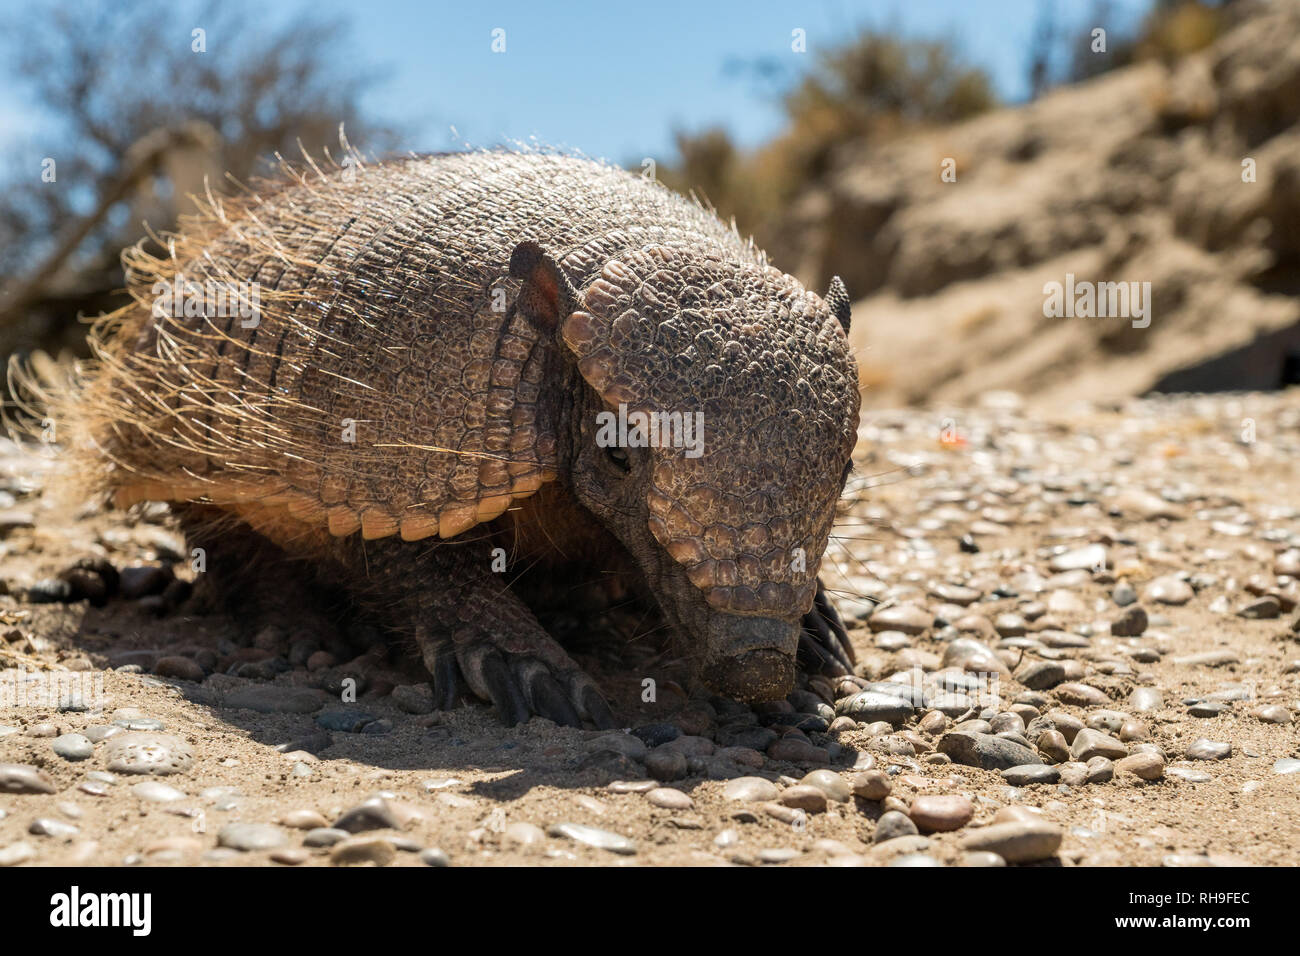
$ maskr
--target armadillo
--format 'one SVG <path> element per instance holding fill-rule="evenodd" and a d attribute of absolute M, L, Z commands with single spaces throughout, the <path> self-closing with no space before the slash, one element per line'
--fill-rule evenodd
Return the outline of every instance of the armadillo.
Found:
<path fill-rule="evenodd" d="M 848 338 L 849 298 L 838 278 L 824 296 L 807 290 L 702 204 L 612 165 L 544 151 L 483 150 L 326 167 L 312 162 L 241 196 L 210 200 L 152 255 L 139 245 L 123 253 L 132 304 L 101 321 L 93 336 L 95 359 L 67 416 L 77 471 L 121 507 L 142 501 L 169 502 L 195 540 L 248 566 L 267 542 L 274 554 L 327 574 L 383 628 L 414 639 L 440 707 L 451 707 L 468 689 L 512 724 L 539 715 L 566 725 L 614 726 L 614 716 L 598 686 L 543 627 L 507 565 L 565 585 L 584 565 L 598 575 L 620 570 L 657 604 L 706 689 L 744 703 L 776 699 L 792 691 L 799 668 L 841 674 L 853 665 L 844 627 L 818 578 L 839 498 L 851 468 L 861 398 Z M 682 420 L 699 426 L 683 441 Z"/>

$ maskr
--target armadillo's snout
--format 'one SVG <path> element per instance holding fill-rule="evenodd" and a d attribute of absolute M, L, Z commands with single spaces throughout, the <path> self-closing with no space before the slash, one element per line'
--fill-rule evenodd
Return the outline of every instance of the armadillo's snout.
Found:
<path fill-rule="evenodd" d="M 798 625 L 771 619 L 734 617 L 728 616 L 714 622 L 704 665 L 700 676 L 704 684 L 717 694 L 744 702 L 759 702 L 784 698 L 794 688 L 796 651 L 798 644 Z"/>

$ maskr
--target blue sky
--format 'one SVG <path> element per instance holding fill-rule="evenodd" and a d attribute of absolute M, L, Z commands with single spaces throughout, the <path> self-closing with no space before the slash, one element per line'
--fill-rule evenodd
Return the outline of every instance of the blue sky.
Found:
<path fill-rule="evenodd" d="M 809 0 L 797 3 L 756 0 L 634 2 L 478 3 L 438 0 L 312 0 L 311 11 L 347 19 L 360 66 L 382 70 L 386 76 L 364 104 L 380 117 L 401 122 L 411 133 L 411 150 L 449 149 L 463 142 L 480 145 L 530 137 L 623 163 L 644 156 L 671 159 L 672 130 L 724 125 L 741 145 L 756 145 L 782 128 L 782 114 L 774 96 L 748 76 L 727 75 L 726 63 L 766 56 L 799 72 L 817 50 L 833 46 L 865 24 L 914 36 L 955 38 L 968 59 L 988 69 L 1001 96 L 1012 101 L 1025 97 L 1025 56 L 1041 0 Z M 29 136 L 41 122 L 8 85 L 0 85 L 0 141 Z M 1054 0 L 1065 21 L 1083 25 L 1092 6 L 1086 0 Z M 1130 26 L 1149 5 L 1147 0 L 1112 0 L 1120 25 Z M 304 9 L 300 3 L 266 0 L 255 8 L 286 20 Z M 809 54 L 800 58 L 790 50 L 792 29 L 805 29 Z M 0 0 L 0 13 L 40 10 L 32 0 Z M 506 53 L 491 52 L 492 29 L 505 29 Z"/>

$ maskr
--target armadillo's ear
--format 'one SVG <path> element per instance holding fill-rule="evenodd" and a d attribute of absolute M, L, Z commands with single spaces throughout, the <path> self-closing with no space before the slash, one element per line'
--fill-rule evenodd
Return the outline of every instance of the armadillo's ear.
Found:
<path fill-rule="evenodd" d="M 842 326 L 847 336 L 849 332 L 851 319 L 851 305 L 847 289 L 839 276 L 834 276 L 830 283 L 828 291 L 824 299 L 830 309 Z"/>
<path fill-rule="evenodd" d="M 519 243 L 512 252 L 509 269 L 512 277 L 523 281 L 515 306 L 540 332 L 553 334 L 560 322 L 576 309 L 577 295 L 555 261 L 534 241 L 528 240 Z"/>

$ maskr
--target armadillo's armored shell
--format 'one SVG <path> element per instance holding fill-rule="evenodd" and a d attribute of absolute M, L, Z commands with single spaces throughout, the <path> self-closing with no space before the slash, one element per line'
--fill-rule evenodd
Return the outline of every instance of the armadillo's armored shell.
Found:
<path fill-rule="evenodd" d="M 418 158 L 299 177 L 263 196 L 218 204 L 171 239 L 170 256 L 156 260 L 135 249 L 127 258 L 129 286 L 138 303 L 113 320 L 119 334 L 101 336 L 96 349 L 102 368 L 82 403 L 89 463 L 120 503 L 144 499 L 213 501 L 266 524 L 281 515 L 342 535 L 452 536 L 493 517 L 558 473 L 548 365 L 556 357 L 529 322 L 508 310 L 519 285 L 507 275 L 511 252 L 524 237 L 541 243 L 580 288 L 612 257 L 648 242 L 672 242 L 757 260 L 757 253 L 705 211 L 652 182 L 592 161 L 537 153 L 484 152 Z M 159 299 L 188 281 L 206 299 L 193 311 Z M 212 309 L 215 289 L 229 294 L 226 310 Z"/>
<path fill-rule="evenodd" d="M 584 306 L 562 325 L 563 342 L 575 353 L 581 374 L 611 407 L 699 416 L 704 438 L 694 457 L 683 448 L 656 448 L 649 501 L 650 530 L 718 609 L 760 614 L 812 604 L 818 564 L 826 545 L 833 515 L 810 512 L 798 502 L 834 499 L 839 491 L 840 468 L 854 444 L 858 394 L 844 331 L 825 303 L 782 272 L 766 265 L 700 254 L 698 250 L 654 245 L 627 252 L 607 264 L 584 294 Z"/>

